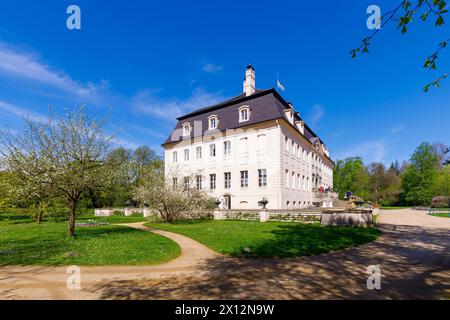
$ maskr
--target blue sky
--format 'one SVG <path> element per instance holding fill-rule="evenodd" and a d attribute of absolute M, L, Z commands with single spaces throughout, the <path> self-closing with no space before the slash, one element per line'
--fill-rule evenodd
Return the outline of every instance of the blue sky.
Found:
<path fill-rule="evenodd" d="M 109 113 L 111 124 L 107 129 L 116 136 L 116 143 L 132 148 L 145 143 L 161 153 L 160 145 L 175 125 L 175 116 L 240 94 L 246 64 L 255 66 L 257 87 L 263 89 L 275 86 L 277 73 L 286 90 L 283 96 L 294 103 L 296 109 L 329 146 L 333 159 L 360 154 L 366 162 L 406 160 L 421 141 L 450 143 L 450 79 L 443 83 L 441 88 L 425 93 L 420 88 L 450 68 L 448 49 L 442 52 L 436 72 L 421 69 L 425 58 L 436 49 L 439 42 L 449 37 L 448 27 L 434 28 L 431 22 L 413 24 L 404 36 L 393 25 L 385 27 L 374 40 L 369 54 L 352 60 L 349 53 L 369 31 L 366 26 L 366 8 L 371 4 L 378 4 L 383 13 L 393 8 L 398 1 L 223 1 L 107 1 L 82 0 L 18 1 L 0 3 L 0 126 L 20 130 L 23 116 L 39 118 L 47 115 L 49 105 L 57 112 L 83 103 L 95 114 Z M 81 30 L 66 29 L 66 7 L 76 3 L 81 9 Z"/>

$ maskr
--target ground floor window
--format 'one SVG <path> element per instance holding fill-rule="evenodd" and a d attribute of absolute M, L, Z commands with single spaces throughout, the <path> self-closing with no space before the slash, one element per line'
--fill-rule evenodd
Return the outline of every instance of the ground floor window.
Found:
<path fill-rule="evenodd" d="M 197 190 L 201 190 L 202 188 L 202 175 L 201 177 L 200 175 L 196 177 L 196 186 Z"/>
<path fill-rule="evenodd" d="M 211 190 L 215 190 L 216 188 L 216 174 L 210 174 L 210 188 Z"/>
<path fill-rule="evenodd" d="M 242 171 L 240 172 L 241 176 L 241 188 L 247 188 L 248 186 L 248 171 Z"/>
<path fill-rule="evenodd" d="M 231 172 L 225 172 L 224 175 L 224 185 L 225 189 L 227 189 L 231 188 Z"/>
<path fill-rule="evenodd" d="M 258 183 L 259 187 L 266 187 L 267 185 L 267 174 L 266 169 L 258 169 Z"/>

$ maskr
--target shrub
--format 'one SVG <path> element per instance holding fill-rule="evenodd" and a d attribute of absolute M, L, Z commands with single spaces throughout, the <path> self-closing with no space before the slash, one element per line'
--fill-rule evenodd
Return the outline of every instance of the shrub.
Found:
<path fill-rule="evenodd" d="M 436 208 L 443 208 L 450 207 L 450 197 L 446 196 L 436 196 L 432 198 L 431 207 Z"/>
<path fill-rule="evenodd" d="M 114 211 L 113 212 L 113 216 L 124 216 L 124 212 L 116 210 Z"/>

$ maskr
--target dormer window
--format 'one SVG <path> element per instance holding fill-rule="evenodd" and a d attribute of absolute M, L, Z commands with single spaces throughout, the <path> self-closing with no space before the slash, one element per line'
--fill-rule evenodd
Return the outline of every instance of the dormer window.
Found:
<path fill-rule="evenodd" d="M 216 115 L 212 115 L 208 117 L 208 130 L 217 129 L 218 125 L 218 117 Z"/>
<path fill-rule="evenodd" d="M 244 122 L 249 120 L 250 116 L 250 107 L 248 106 L 243 106 L 238 109 L 239 115 L 239 122 Z"/>
<path fill-rule="evenodd" d="M 294 124 L 294 113 L 292 109 L 288 109 L 284 111 L 285 113 L 285 115 L 290 123 L 293 124 Z"/>
<path fill-rule="evenodd" d="M 189 136 L 191 133 L 191 127 L 190 123 L 186 123 L 184 124 L 183 125 L 183 136 Z"/>

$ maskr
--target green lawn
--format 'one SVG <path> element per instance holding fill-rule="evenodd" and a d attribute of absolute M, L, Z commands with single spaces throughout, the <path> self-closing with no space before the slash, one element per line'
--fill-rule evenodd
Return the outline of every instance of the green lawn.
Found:
<path fill-rule="evenodd" d="M 128 223 L 139 222 L 148 221 L 148 219 L 144 218 L 142 214 L 137 214 L 129 216 L 124 216 L 118 215 L 99 217 L 92 214 L 82 214 L 77 216 L 77 221 L 81 222 L 84 221 L 89 220 L 93 220 L 103 222 L 107 222 L 116 224 L 119 223 Z"/>
<path fill-rule="evenodd" d="M 246 221 L 224 221 L 205 220 L 201 221 L 181 221 L 173 223 L 147 223 L 146 226 L 182 234 L 198 241 L 218 252 L 225 254 L 236 256 L 267 257 L 290 257 L 319 254 L 346 248 L 375 240 L 381 233 L 378 229 L 372 228 L 330 227 L 314 224 L 271 222 L 266 223 Z"/>
<path fill-rule="evenodd" d="M 431 214 L 432 216 L 443 217 L 450 218 L 450 213 L 446 212 L 448 213 L 435 213 Z"/>
<path fill-rule="evenodd" d="M 67 237 L 67 222 L 45 222 L 39 225 L 26 216 L 10 216 L 0 215 L 0 265 L 132 265 L 156 264 L 168 261 L 180 255 L 180 248 L 175 242 L 167 238 L 147 232 L 120 226 L 76 227 L 76 237 L 72 239 Z M 101 218 L 112 222 L 134 222 L 138 217 L 107 217 L 111 219 Z"/>
<path fill-rule="evenodd" d="M 397 210 L 402 209 L 411 208 L 411 206 L 383 206 L 379 209 L 384 210 Z"/>

